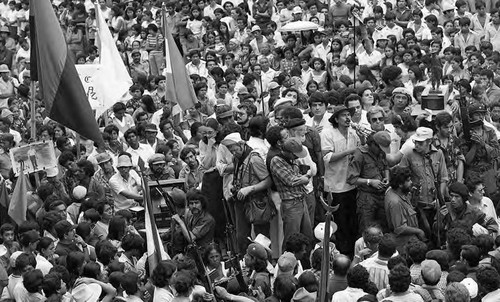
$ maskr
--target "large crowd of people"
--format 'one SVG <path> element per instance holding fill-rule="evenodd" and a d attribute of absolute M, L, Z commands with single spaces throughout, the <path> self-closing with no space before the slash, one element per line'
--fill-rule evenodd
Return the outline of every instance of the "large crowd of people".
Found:
<path fill-rule="evenodd" d="M 325 300 L 334 302 L 381 301 L 500 302 L 500 244 L 498 212 L 500 205 L 500 2 L 487 0 L 368 0 L 194 0 L 190 1 L 130 0 L 51 0 L 67 42 L 69 53 L 76 64 L 99 64 L 99 35 L 96 24 L 96 10 L 104 16 L 133 83 L 125 100 L 116 103 L 97 119 L 105 145 L 98 145 L 49 119 L 37 84 L 30 80 L 29 0 L 1 0 L 0 5 L 0 237 L 0 302 L 65 301 L 139 301 L 152 302 L 189 301 L 288 302 Z M 16 223 L 8 214 L 9 200 L 20 179 L 14 172 L 9 150 L 34 142 L 52 140 L 58 166 L 29 174 L 24 198 L 27 205 L 26 221 Z M 186 110 L 167 94 L 165 31 L 170 31 L 182 56 L 196 96 L 195 106 Z M 160 242 L 167 254 L 161 261 L 152 261 L 146 229 L 152 219 L 158 230 Z M 145 218 L 145 207 L 154 213 Z"/>

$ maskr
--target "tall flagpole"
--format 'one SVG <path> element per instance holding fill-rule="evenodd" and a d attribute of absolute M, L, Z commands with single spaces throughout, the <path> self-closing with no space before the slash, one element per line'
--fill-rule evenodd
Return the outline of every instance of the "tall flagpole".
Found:
<path fill-rule="evenodd" d="M 31 101 L 30 99 L 31 105 L 31 110 L 30 115 L 31 113 L 31 139 L 32 141 L 36 141 L 36 132 L 37 134 L 36 127 L 35 115 L 36 107 L 35 109 L 36 87 L 35 82 L 33 79 L 30 84 L 30 95 Z"/>

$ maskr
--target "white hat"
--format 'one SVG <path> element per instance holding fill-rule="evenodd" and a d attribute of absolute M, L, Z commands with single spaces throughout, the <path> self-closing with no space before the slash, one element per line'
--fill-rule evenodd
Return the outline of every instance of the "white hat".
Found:
<path fill-rule="evenodd" d="M 242 140 L 241 136 L 239 132 L 235 132 L 228 134 L 220 143 L 226 146 L 236 144 L 242 141 Z"/>
<path fill-rule="evenodd" d="M 251 32 L 257 31 L 261 31 L 261 29 L 258 25 L 254 25 L 253 27 L 252 25 Z"/>
<path fill-rule="evenodd" d="M 274 104 L 274 108 L 276 108 L 281 105 L 285 104 L 289 102 L 290 104 L 291 105 L 292 105 L 294 101 L 292 99 L 288 98 L 281 98 L 277 100 Z"/>
<path fill-rule="evenodd" d="M 324 240 L 324 237 L 326 224 L 325 222 L 321 222 L 315 227 L 314 231 L 314 235 L 317 240 L 322 241 Z M 331 221 L 330 228 L 330 235 L 334 234 L 337 230 L 338 228 L 337 224 L 335 222 Z"/>
<path fill-rule="evenodd" d="M 59 173 L 59 171 L 57 167 L 52 167 L 54 168 L 49 168 L 45 170 L 47 175 L 47 177 L 56 177 Z"/>
<path fill-rule="evenodd" d="M 450 3 L 446 1 L 444 1 L 442 5 L 442 11 L 444 12 L 450 10 L 455 10 L 455 6 Z"/>
<path fill-rule="evenodd" d="M 73 189 L 73 197 L 77 200 L 82 200 L 87 194 L 87 189 L 83 186 L 79 186 L 81 185 L 77 186 Z"/>
<path fill-rule="evenodd" d="M 92 283 L 88 284 L 81 284 L 76 287 L 71 291 L 71 295 L 75 302 L 97 302 L 102 291 L 101 287 L 98 284 Z"/>
<path fill-rule="evenodd" d="M 478 284 L 471 278 L 464 278 L 460 283 L 464 285 L 467 289 L 471 298 L 473 299 L 473 298 L 477 297 L 478 291 Z"/>
<path fill-rule="evenodd" d="M 20 251 L 17 251 L 15 252 L 11 255 L 9 259 L 10 267 L 14 268 L 15 266 L 16 268 L 16 261 L 19 255 L 20 255 L 24 252 Z"/>
<path fill-rule="evenodd" d="M 131 160 L 129 156 L 125 155 L 120 155 L 117 162 L 117 168 L 126 167 L 132 167 L 133 165 Z"/>
<path fill-rule="evenodd" d="M 302 14 L 303 12 L 300 6 L 295 6 L 292 11 L 292 14 L 296 14 L 298 13 Z"/>
<path fill-rule="evenodd" d="M 0 73 L 9 73 L 10 71 L 7 65 L 6 64 L 2 64 L 1 66 L 0 64 Z"/>
<path fill-rule="evenodd" d="M 251 242 L 259 244 L 265 248 L 269 252 L 271 252 L 270 245 L 271 245 L 271 241 L 269 238 L 262 234 L 258 234 L 253 241 L 249 236 L 248 238 Z"/>
<path fill-rule="evenodd" d="M 413 140 L 421 142 L 433 138 L 433 130 L 429 128 L 425 127 L 421 127 L 417 128 L 415 135 L 412 136 Z"/>

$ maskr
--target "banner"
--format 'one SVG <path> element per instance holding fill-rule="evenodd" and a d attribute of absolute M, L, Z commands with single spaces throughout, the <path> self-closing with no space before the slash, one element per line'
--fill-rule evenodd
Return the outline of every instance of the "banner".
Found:
<path fill-rule="evenodd" d="M 96 85 L 94 84 L 94 80 L 101 66 L 98 64 L 76 64 L 75 66 L 83 86 L 89 102 L 93 110 L 104 107 L 104 103 L 101 96 L 97 93 L 96 89 Z"/>
<path fill-rule="evenodd" d="M 10 157 L 12 164 L 12 169 L 17 177 L 22 170 L 25 174 L 52 168 L 57 167 L 57 160 L 55 155 L 54 144 L 50 139 L 49 141 L 37 142 L 27 145 L 10 149 Z M 22 163 L 24 166 L 22 169 Z"/>

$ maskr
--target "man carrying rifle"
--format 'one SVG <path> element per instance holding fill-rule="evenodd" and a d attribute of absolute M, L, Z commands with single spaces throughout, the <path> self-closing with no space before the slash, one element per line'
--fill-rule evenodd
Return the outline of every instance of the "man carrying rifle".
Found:
<path fill-rule="evenodd" d="M 413 151 L 403 156 L 399 166 L 410 170 L 412 175 L 412 183 L 417 188 L 417 192 L 414 192 L 412 203 L 419 210 L 421 226 L 428 235 L 431 235 L 430 224 L 434 219 L 437 208 L 436 205 L 440 196 L 445 196 L 448 175 L 445 158 L 441 150 L 436 149 L 432 144 L 433 137 L 433 133 L 432 129 L 424 127 L 419 127 L 412 138 L 415 144 Z"/>
<path fill-rule="evenodd" d="M 441 207 L 439 214 L 442 222 L 440 227 L 441 229 L 441 234 L 450 229 L 453 224 L 460 223 L 473 231 L 474 235 L 485 234 L 483 233 L 494 234 L 498 233 L 498 225 L 496 221 L 493 217 L 485 216 L 487 215 L 468 203 L 469 193 L 467 186 L 461 183 L 455 182 L 448 187 L 451 200 L 449 207 L 445 205 Z"/>

